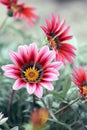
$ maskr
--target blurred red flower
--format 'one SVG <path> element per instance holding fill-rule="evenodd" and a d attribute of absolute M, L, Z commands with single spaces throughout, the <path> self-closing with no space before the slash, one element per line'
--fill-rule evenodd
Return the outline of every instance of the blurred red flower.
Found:
<path fill-rule="evenodd" d="M 75 57 L 75 52 L 73 51 L 77 49 L 73 46 L 69 44 L 68 45 L 68 40 L 72 39 L 72 36 L 68 34 L 70 29 L 70 26 L 68 26 L 65 28 L 64 29 L 65 23 L 65 19 L 62 23 L 60 20 L 60 16 L 57 16 L 57 17 L 53 14 L 52 13 L 51 18 L 49 21 L 47 18 L 46 22 L 47 26 L 48 27 L 42 26 L 41 27 L 45 33 L 50 44 L 51 49 L 55 50 L 56 59 L 57 61 L 61 60 L 65 65 L 66 60 L 71 63 L 73 63 L 73 59 L 71 59 Z"/>
<path fill-rule="evenodd" d="M 35 19 L 36 21 L 39 17 L 34 13 L 35 8 L 33 7 L 27 6 L 26 7 L 24 3 L 20 4 L 17 4 L 18 0 L 0 0 L 1 3 L 7 6 L 8 11 L 8 15 L 10 16 L 14 16 L 14 18 L 23 19 L 23 18 L 27 21 L 30 26 L 34 25 Z"/>
<path fill-rule="evenodd" d="M 41 109 L 37 109 L 32 112 L 31 117 L 31 123 L 35 129 L 39 129 L 45 125 L 49 117 L 49 111 L 48 110 L 44 108 L 39 108 Z"/>
<path fill-rule="evenodd" d="M 80 90 L 81 95 L 83 95 L 87 100 L 87 72 L 84 71 L 83 67 L 79 66 L 81 67 L 77 68 L 75 66 L 74 71 L 72 74 L 73 77 L 72 80 L 78 87 Z"/>

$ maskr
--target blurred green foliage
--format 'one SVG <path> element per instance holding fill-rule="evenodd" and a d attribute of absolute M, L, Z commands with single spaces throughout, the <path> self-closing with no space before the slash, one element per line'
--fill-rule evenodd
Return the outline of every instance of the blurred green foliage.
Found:
<path fill-rule="evenodd" d="M 78 102 L 70 106 L 66 109 L 57 114 L 53 114 L 59 109 L 60 109 L 66 105 L 71 101 L 79 96 L 79 92 L 77 88 L 71 81 L 71 74 L 73 70 L 73 65 L 71 65 L 67 64 L 67 65 L 63 67 L 60 71 L 60 76 L 59 80 L 53 83 L 55 87 L 54 91 L 51 92 L 49 91 L 44 90 L 44 94 L 42 99 L 41 100 L 36 98 L 36 107 L 44 107 L 48 109 L 51 115 L 47 123 L 43 129 L 44 130 L 78 130 L 86 130 L 87 128 L 87 105 L 86 100 L 82 99 Z M 12 103 L 10 113 L 10 117 L 8 121 L 0 127 L 0 130 L 32 130 L 31 124 L 29 124 L 30 117 L 31 115 L 33 102 L 32 97 L 27 92 L 25 88 L 21 90 L 16 92 L 15 92 Z M 33 36 L 25 34 L 24 32 L 14 27 L 10 24 L 5 27 L 0 33 L 0 66 L 7 64 L 11 62 L 8 56 L 8 54 L 9 50 L 13 50 L 17 51 L 17 47 L 21 44 L 29 44 L 33 42 L 40 43 L 37 45 L 40 45 L 41 39 L 37 38 L 35 40 Z M 0 68 L 0 111 L 2 111 L 7 118 L 8 114 L 8 106 L 11 94 L 13 82 L 15 81 L 8 78 L 3 75 L 3 72 Z M 87 58 L 87 52 L 86 43 L 79 44 L 79 46 L 77 42 L 77 57 L 74 62 L 75 65 L 82 65 L 85 67 L 87 63 L 86 56 Z"/>

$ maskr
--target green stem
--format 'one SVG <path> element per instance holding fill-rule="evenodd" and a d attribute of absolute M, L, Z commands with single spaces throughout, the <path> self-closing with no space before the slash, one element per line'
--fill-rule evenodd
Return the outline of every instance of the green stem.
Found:
<path fill-rule="evenodd" d="M 71 126 L 67 124 L 66 124 L 63 122 L 61 122 L 58 120 L 55 121 L 51 119 L 48 119 L 48 120 L 56 123 L 61 125 L 62 126 L 63 126 L 69 130 L 71 130 Z M 53 126 L 53 123 L 52 124 Z M 50 127 L 50 129 L 51 129 L 51 128 Z"/>
<path fill-rule="evenodd" d="M 10 119 L 11 107 L 13 99 L 13 98 L 15 91 L 16 90 L 12 90 L 10 97 L 10 98 L 7 111 L 8 113 L 8 118 Z"/>
<path fill-rule="evenodd" d="M 8 18 L 8 17 L 7 15 L 0 26 L 0 31 L 2 29 L 6 22 Z"/>
<path fill-rule="evenodd" d="M 78 98 L 77 98 L 72 101 L 67 105 L 61 108 L 54 113 L 55 115 L 66 109 L 72 105 L 73 104 L 80 100 L 79 96 Z"/>
<path fill-rule="evenodd" d="M 35 95 L 33 95 L 33 99 L 32 110 L 34 110 L 36 101 Z"/>

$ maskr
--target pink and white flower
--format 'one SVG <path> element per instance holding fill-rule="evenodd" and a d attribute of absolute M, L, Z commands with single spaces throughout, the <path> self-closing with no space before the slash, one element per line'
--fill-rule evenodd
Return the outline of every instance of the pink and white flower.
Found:
<path fill-rule="evenodd" d="M 42 47 L 40 50 L 38 50 L 36 44 L 34 43 L 28 46 L 26 45 L 19 46 L 18 51 L 18 53 L 16 53 L 12 51 L 9 53 L 10 57 L 12 60 L 14 64 L 9 64 L 1 67 L 5 71 L 4 74 L 5 76 L 16 79 L 16 80 L 13 86 L 13 90 L 18 90 L 22 88 L 26 85 L 27 90 L 29 94 L 34 94 L 38 97 L 41 98 L 43 94 L 43 87 L 49 90 L 53 90 L 54 88 L 51 82 L 52 81 L 58 80 L 59 72 L 56 70 L 58 69 L 62 66 L 62 62 L 56 62 L 54 61 L 55 55 L 54 51 L 49 50 L 49 47 L 47 46 Z"/>
<path fill-rule="evenodd" d="M 4 113 L 3 115 L 1 111 L 0 113 L 0 125 L 4 124 L 8 119 L 8 117 L 4 118 L 3 119 Z"/>

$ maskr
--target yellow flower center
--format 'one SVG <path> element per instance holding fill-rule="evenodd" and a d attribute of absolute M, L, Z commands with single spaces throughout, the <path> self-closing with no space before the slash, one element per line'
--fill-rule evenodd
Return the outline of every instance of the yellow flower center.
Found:
<path fill-rule="evenodd" d="M 57 48 L 55 40 L 54 41 L 52 37 L 50 38 L 51 44 L 51 45 L 54 49 L 55 51 Z"/>
<path fill-rule="evenodd" d="M 19 12 L 21 12 L 21 7 L 18 6 L 14 3 L 11 4 L 11 9 L 14 13 Z"/>
<path fill-rule="evenodd" d="M 55 51 L 56 49 L 59 50 L 61 45 L 60 46 L 60 41 L 57 35 L 53 33 L 51 33 L 50 36 L 49 40 L 51 43 L 51 45 L 54 49 Z"/>
<path fill-rule="evenodd" d="M 31 82 L 35 82 L 39 77 L 39 71 L 35 68 L 33 68 L 29 67 L 31 68 L 26 69 L 24 73 L 25 78 L 29 81 Z"/>
<path fill-rule="evenodd" d="M 42 79 L 44 71 L 41 65 L 40 65 L 36 63 L 30 62 L 32 63 L 26 64 L 23 66 L 22 65 L 21 72 L 21 76 L 22 78 L 25 82 L 36 83 L 40 82 L 41 78 Z"/>
<path fill-rule="evenodd" d="M 86 94 L 87 96 L 87 86 L 83 86 L 82 89 L 83 87 L 83 95 Z"/>

